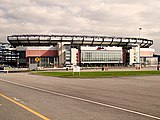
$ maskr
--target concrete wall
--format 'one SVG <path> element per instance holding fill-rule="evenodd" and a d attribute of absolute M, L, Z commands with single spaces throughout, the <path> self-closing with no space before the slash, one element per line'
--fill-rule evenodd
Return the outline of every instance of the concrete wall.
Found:
<path fill-rule="evenodd" d="M 130 49 L 130 65 L 133 65 L 134 61 L 134 49 Z"/>
<path fill-rule="evenodd" d="M 77 61 L 78 49 L 74 48 L 72 48 L 71 51 L 71 64 L 76 65 L 77 65 Z"/>
<path fill-rule="evenodd" d="M 65 53 L 64 43 L 58 43 L 57 46 L 59 59 L 59 67 L 63 67 L 65 61 L 64 60 L 64 51 Z"/>
<path fill-rule="evenodd" d="M 153 57 L 154 51 L 155 53 L 155 49 L 147 48 L 140 48 L 140 57 Z"/>
<path fill-rule="evenodd" d="M 56 48 L 54 47 L 27 47 L 26 50 L 26 57 L 30 57 L 43 56 L 44 57 L 45 56 L 49 56 L 53 57 L 54 56 L 58 56 L 58 52 Z"/>
<path fill-rule="evenodd" d="M 50 56 L 53 57 L 54 56 L 58 56 L 58 51 L 56 50 L 26 50 L 26 57 L 31 57 L 40 56 L 44 56 L 42 57 L 46 56 Z"/>
<path fill-rule="evenodd" d="M 130 65 L 137 64 L 141 63 L 140 62 L 140 46 L 138 44 L 136 47 L 132 47 L 132 49 L 130 49 Z"/>

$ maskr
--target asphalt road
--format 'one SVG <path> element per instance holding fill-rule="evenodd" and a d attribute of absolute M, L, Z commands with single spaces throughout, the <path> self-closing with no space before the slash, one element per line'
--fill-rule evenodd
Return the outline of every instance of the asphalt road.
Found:
<path fill-rule="evenodd" d="M 54 120 L 156 120 L 160 119 L 160 76 L 123 77 L 111 78 L 89 79 L 74 79 L 64 78 L 48 77 L 32 75 L 29 75 L 25 73 L 12 73 L 6 74 L 0 73 L 0 119 L 5 120 L 41 120 L 40 115 L 44 116 L 49 119 Z M 21 105 L 25 106 L 36 112 L 35 114 L 23 108 Z M 4 97 L 5 96 L 21 104 L 20 106 L 16 104 Z M 13 83 L 8 83 L 11 81 Z"/>

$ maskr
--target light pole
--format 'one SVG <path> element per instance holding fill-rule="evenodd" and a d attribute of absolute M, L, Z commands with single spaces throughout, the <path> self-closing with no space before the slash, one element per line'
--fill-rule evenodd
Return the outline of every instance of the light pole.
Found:
<path fill-rule="evenodd" d="M 140 55 L 140 44 L 138 45 L 139 49 L 139 68 L 141 68 L 141 64 Z M 142 29 L 143 28 L 139 28 L 139 39 L 139 41 L 141 36 L 140 35 L 141 35 L 140 32 Z"/>
<path fill-rule="evenodd" d="M 142 29 L 143 28 L 139 28 L 139 40 L 140 38 L 140 32 Z"/>

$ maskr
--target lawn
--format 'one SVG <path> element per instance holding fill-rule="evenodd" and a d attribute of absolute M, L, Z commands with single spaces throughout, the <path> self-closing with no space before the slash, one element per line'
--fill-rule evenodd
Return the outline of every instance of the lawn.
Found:
<path fill-rule="evenodd" d="M 79 76 L 79 73 L 74 73 L 74 76 L 72 72 L 65 71 L 67 72 L 35 72 L 31 73 L 34 74 L 46 76 L 62 77 L 67 78 L 94 78 L 109 77 L 113 77 L 128 76 L 137 76 L 152 75 L 160 75 L 160 71 L 109 71 L 93 72 L 81 72 Z"/>

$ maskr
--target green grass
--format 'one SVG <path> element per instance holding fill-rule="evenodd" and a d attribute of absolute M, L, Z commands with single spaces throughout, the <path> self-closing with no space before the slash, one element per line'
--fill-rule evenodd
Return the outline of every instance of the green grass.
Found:
<path fill-rule="evenodd" d="M 109 77 L 113 77 L 128 76 L 137 76 L 152 75 L 160 75 L 160 71 L 109 71 L 105 72 L 81 72 L 79 76 L 79 73 L 75 73 L 75 74 L 74 76 L 72 72 L 34 72 L 31 74 L 34 74 L 46 76 L 64 77 L 69 78 L 94 78 Z"/>

